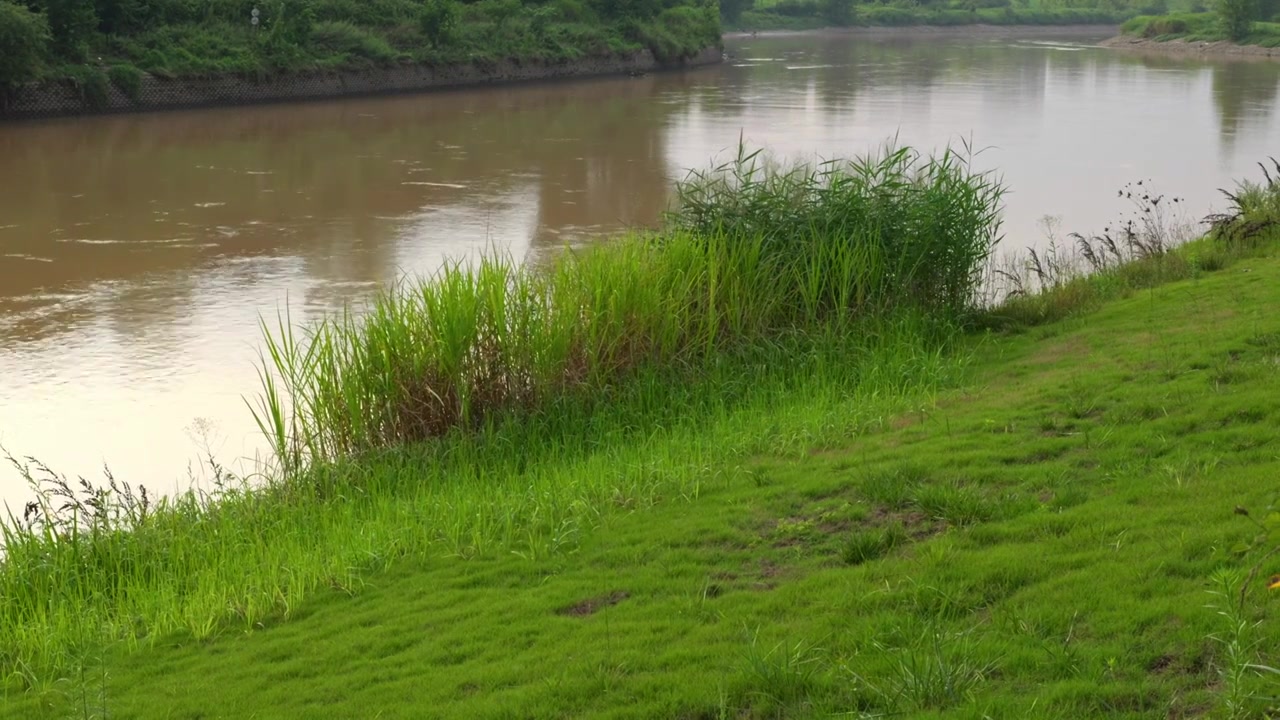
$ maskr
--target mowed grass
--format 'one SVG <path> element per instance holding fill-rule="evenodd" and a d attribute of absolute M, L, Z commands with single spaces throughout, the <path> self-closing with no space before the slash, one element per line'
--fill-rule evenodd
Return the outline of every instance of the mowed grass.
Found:
<path fill-rule="evenodd" d="M 443 548 L 386 559 L 384 571 L 313 593 L 284 612 L 195 641 L 183 632 L 139 651 L 109 647 L 78 677 L 36 693 L 9 696 L 5 717 L 223 718 L 442 717 L 918 717 L 922 718 L 1261 717 L 1278 689 L 1272 675 L 1247 664 L 1273 664 L 1280 635 L 1266 581 L 1280 566 L 1266 545 L 1248 551 L 1276 496 L 1280 445 L 1280 257 L 1265 249 L 1211 273 L 1134 292 L 1085 313 L 1010 333 L 973 336 L 960 353 L 969 360 L 964 381 L 919 385 L 894 397 L 820 392 L 821 382 L 737 408 L 546 471 L 598 475 L 683 472 L 698 481 L 670 485 L 638 505 L 622 493 L 610 511 L 564 529 L 562 542 L 539 553 L 512 543 L 470 555 Z"/>

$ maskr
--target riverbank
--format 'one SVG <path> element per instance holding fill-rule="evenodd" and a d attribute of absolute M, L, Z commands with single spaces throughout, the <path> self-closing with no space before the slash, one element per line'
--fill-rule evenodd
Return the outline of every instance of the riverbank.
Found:
<path fill-rule="evenodd" d="M 1164 39 L 1145 38 L 1128 35 L 1120 35 L 1103 41 L 1100 46 L 1112 49 L 1135 52 L 1181 56 L 1192 56 L 1270 59 L 1280 59 L 1280 47 L 1266 47 L 1254 45 L 1242 45 L 1223 40 L 1210 41 L 1206 40 Z"/>
<path fill-rule="evenodd" d="M 641 716 L 800 715 L 842 712 L 1071 717 L 1259 708 L 1268 690 L 1246 664 L 1264 661 L 1280 635 L 1262 596 L 1272 538 L 1257 538 L 1275 491 L 1260 480 L 1275 476 L 1277 330 L 1264 310 L 1280 300 L 1280 184 L 1237 192 L 1239 214 L 1220 218 L 1214 236 L 1173 250 L 1143 230 L 1119 246 L 1098 239 L 1080 254 L 1095 274 L 1021 274 L 1012 300 L 939 326 L 900 304 L 927 288 L 938 303 L 971 301 L 953 281 L 975 270 L 963 239 L 987 230 L 982 178 L 945 174 L 906 191 L 898 174 L 868 165 L 869 198 L 905 190 L 877 220 L 958 233 L 942 245 L 916 247 L 886 274 L 874 246 L 830 244 L 831 232 L 796 238 L 793 227 L 834 228 L 864 210 L 853 182 L 813 203 L 768 201 L 809 197 L 803 177 L 693 186 L 682 198 L 695 211 L 666 242 L 607 246 L 553 269 L 549 286 L 496 262 L 423 288 L 424 316 L 411 299 L 384 301 L 367 325 L 325 324 L 318 353 L 295 354 L 291 338 L 275 334 L 280 391 L 308 402 L 300 422 L 262 407 L 287 459 L 298 442 L 311 458 L 342 457 L 253 494 L 227 479 L 212 505 L 193 495 L 156 508 L 116 484 L 114 501 L 51 517 L 86 525 L 36 525 L 52 535 L 10 536 L 0 579 L 3 641 L 8 717 L 56 716 L 64 710 L 142 717 L 178 714 L 453 716 L 607 714 L 623 706 Z M 762 246 L 719 242 L 700 227 L 787 228 Z M 568 313 L 526 312 L 525 304 L 550 297 Z M 384 379 L 435 377 L 430 394 Z M 351 372 L 330 386 L 331 360 Z M 609 362 L 581 364 L 574 347 Z M 918 277 L 917 252 L 937 263 Z M 894 224 L 882 239 L 909 238 Z M 438 435 L 455 422 L 473 431 Z"/>
<path fill-rule="evenodd" d="M 1215 13 L 1180 13 L 1161 16 L 1140 16 L 1127 21 L 1121 28 L 1121 34 L 1104 42 L 1102 46 L 1122 50 L 1183 56 L 1190 55 L 1267 59 L 1280 57 L 1280 23 L 1252 22 L 1237 35 L 1229 39 L 1223 31 L 1220 18 Z"/>
<path fill-rule="evenodd" d="M 660 60 L 648 49 L 606 57 L 554 62 L 509 60 L 441 67 L 411 64 L 382 68 L 301 72 L 262 79 L 227 76 L 200 78 L 167 78 L 144 74 L 129 93 L 113 85 L 104 88 L 102 97 L 89 98 L 78 85 L 62 80 L 29 85 L 13 95 L 6 106 L 0 107 L 0 121 L 62 116 L 226 106 L 428 91 L 510 83 L 635 74 L 703 67 L 722 62 L 722 48 L 710 47 L 689 57 Z"/>
<path fill-rule="evenodd" d="M 376 3 L 353 3 L 336 0 L 283 0 L 259 5 L 227 2 L 204 4 L 159 0 L 155 2 L 71 0 L 53 3 L 14 3 L 3 0 L 0 11 L 0 108 L 20 108 L 25 115 L 129 109 L 130 103 L 150 108 L 341 95 L 353 91 L 449 86 L 493 80 L 557 77 L 593 73 L 593 65 L 617 65 L 630 73 L 683 64 L 719 44 L 720 26 L 717 9 L 685 0 L 636 7 L 548 0 L 484 0 L 462 4 L 456 0 L 381 0 Z"/>
<path fill-rule="evenodd" d="M 1108 28 L 1104 25 L 1077 24 L 1067 25 L 991 25 L 977 23 L 969 25 L 917 25 L 862 27 L 824 27 L 796 30 L 733 31 L 724 33 L 724 40 L 796 36 L 874 38 L 883 37 L 952 37 L 1039 38 L 1043 37 L 1098 38 L 1106 35 Z"/>
<path fill-rule="evenodd" d="M 905 8 L 876 5 L 852 5 L 843 21 L 835 21 L 816 3 L 812 3 L 805 12 L 799 12 L 800 4 L 786 8 L 786 14 L 777 13 L 781 5 L 745 11 L 737 19 L 724 21 L 725 31 L 729 33 L 746 34 L 775 31 L 797 31 L 830 29 L 969 28 L 1009 27 L 1024 31 L 1030 28 L 1061 28 L 1079 25 L 1104 26 L 1118 26 L 1133 14 L 1086 9 L 1036 10 L 1024 8 L 983 8 L 974 10 Z"/>
<path fill-rule="evenodd" d="M 7 698 L 6 717 L 51 717 L 66 709 L 141 718 L 180 715 L 379 715 L 383 717 L 609 715 L 621 707 L 644 717 L 796 716 L 903 713 L 924 717 L 1105 717 L 1211 713 L 1248 717 L 1265 710 L 1273 686 L 1248 663 L 1272 664 L 1279 635 L 1264 579 L 1276 570 L 1267 515 L 1275 496 L 1277 377 L 1280 330 L 1264 311 L 1280 300 L 1277 218 L 1246 214 L 1209 240 L 1103 268 L 1090 279 L 1063 277 L 984 316 L 993 334 L 971 334 L 942 355 L 919 354 L 900 334 L 833 374 L 799 373 L 764 393 L 640 436 L 603 435 L 586 454 L 552 451 L 510 477 L 492 467 L 467 477 L 425 477 L 422 457 L 378 455 L 360 461 L 358 491 L 335 494 L 308 511 L 321 517 L 305 534 L 258 537 L 263 546 L 280 541 L 307 555 L 348 545 L 366 560 L 332 556 L 325 584 L 231 606 L 226 621 L 209 624 L 192 615 L 189 629 L 97 647 L 77 678 Z M 293 515 L 273 502 L 245 506 L 274 526 Z M 297 556 L 278 565 L 281 583 L 307 565 Z M 1280 187 L 1244 198 L 1275 208 Z M 855 387 L 836 378 L 852 369 L 863 377 Z M 247 557 L 231 556 L 225 582 Z M 114 566 L 129 555 L 97 556 Z"/>

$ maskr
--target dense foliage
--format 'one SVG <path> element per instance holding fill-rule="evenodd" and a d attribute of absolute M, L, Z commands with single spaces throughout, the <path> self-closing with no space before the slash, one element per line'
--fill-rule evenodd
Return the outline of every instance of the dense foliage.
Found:
<path fill-rule="evenodd" d="M 46 53 L 49 37 L 49 29 L 45 18 L 23 7 L 0 1 L 0 100 L 13 88 L 39 71 Z"/>
<path fill-rule="evenodd" d="M 1252 31 L 1254 23 L 1258 19 L 1259 7 L 1257 0 L 1216 0 L 1215 7 L 1221 26 L 1222 32 L 1230 39 L 1234 41 L 1244 40 Z"/>
<path fill-rule="evenodd" d="M 648 48 L 665 61 L 688 55 L 720 41 L 717 7 L 706 0 L 323 0 L 0 0 L 0 84 L 13 85 L 47 74 L 69 77 L 76 65 L 125 66 L 165 76 L 235 73 L 257 75 L 305 69 L 348 68 L 403 62 L 444 64 L 511 59 L 561 61 Z"/>

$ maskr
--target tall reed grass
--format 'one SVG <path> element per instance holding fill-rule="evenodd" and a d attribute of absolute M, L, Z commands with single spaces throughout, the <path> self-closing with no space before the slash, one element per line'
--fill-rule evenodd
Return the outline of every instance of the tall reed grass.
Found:
<path fill-rule="evenodd" d="M 540 419 L 584 412 L 605 402 L 641 367 L 695 374 L 724 356 L 785 335 L 842 332 L 855 320 L 907 309 L 950 322 L 973 308 L 984 263 L 998 237 L 1001 185 L 987 174 L 973 171 L 962 155 L 950 151 L 927 159 L 907 148 L 864 159 L 773 169 L 741 147 L 734 161 L 706 172 L 695 172 L 677 186 L 678 204 L 661 231 L 563 255 L 546 267 L 526 267 L 492 254 L 473 266 L 450 264 L 431 279 L 402 285 L 380 295 L 366 314 L 331 318 L 300 334 L 284 319 L 266 331 L 267 358 L 262 369 L 263 393 L 254 413 L 288 471 L 366 451 L 470 431 L 513 417 Z"/>

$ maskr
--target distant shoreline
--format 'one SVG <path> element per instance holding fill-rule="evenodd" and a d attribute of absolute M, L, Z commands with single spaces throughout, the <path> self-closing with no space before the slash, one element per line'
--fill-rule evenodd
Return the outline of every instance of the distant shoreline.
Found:
<path fill-rule="evenodd" d="M 1003 25 L 974 24 L 945 26 L 933 25 L 833 27 L 804 30 L 764 30 L 753 33 L 749 31 L 726 32 L 722 36 L 724 40 L 800 36 L 905 37 L 917 36 L 940 37 L 1060 37 L 1064 36 L 1101 38 L 1116 31 L 1116 26 L 1080 24 L 1066 25 Z"/>
<path fill-rule="evenodd" d="M 1132 36 L 1120 35 L 1104 41 L 1100 45 L 1108 48 L 1129 51 L 1178 56 L 1207 56 L 1245 59 L 1250 58 L 1280 60 L 1280 47 L 1269 48 L 1256 45 L 1240 45 L 1225 41 L 1214 42 L 1177 40 L 1160 41 Z"/>
<path fill-rule="evenodd" d="M 620 76 L 703 67 L 723 61 L 723 50 L 716 45 L 677 61 L 660 61 L 648 50 L 563 62 L 505 60 L 500 62 L 438 66 L 410 64 L 361 70 L 297 72 L 261 80 L 233 75 L 171 79 L 144 75 L 134 96 L 127 96 L 119 87 L 107 86 L 102 104 L 92 105 L 78 87 L 68 82 L 51 81 L 27 85 L 6 103 L 0 96 L 0 122 L 34 120 L 62 117 L 310 101 L 334 98 L 429 92 L 462 88 L 609 76 Z"/>

